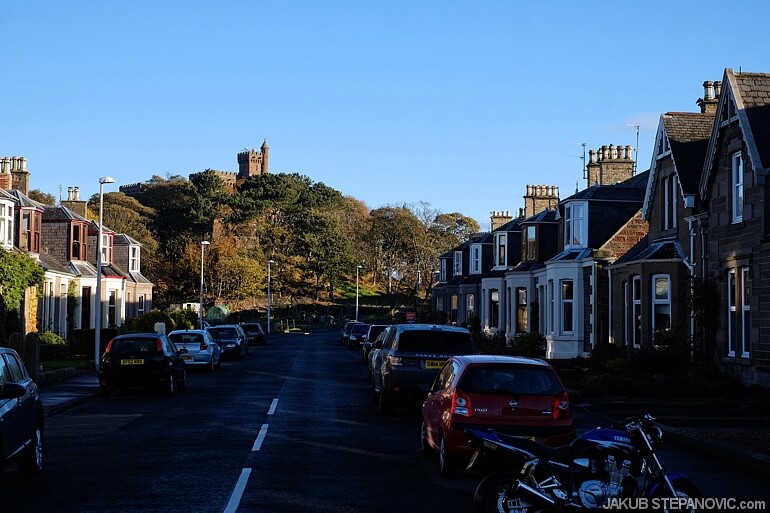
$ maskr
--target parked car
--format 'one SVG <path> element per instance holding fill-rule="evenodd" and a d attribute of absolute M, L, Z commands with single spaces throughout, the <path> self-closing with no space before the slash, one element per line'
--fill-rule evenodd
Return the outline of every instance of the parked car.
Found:
<path fill-rule="evenodd" d="M 208 331 L 204 330 L 175 330 L 168 334 L 169 338 L 179 350 L 184 349 L 182 356 L 183 359 L 188 366 L 203 367 L 210 371 L 215 369 L 221 367 L 221 348 L 213 339 Z"/>
<path fill-rule="evenodd" d="M 184 388 L 187 384 L 187 370 L 183 355 L 187 351 L 178 349 L 166 335 L 157 333 L 132 333 L 115 336 L 108 344 L 102 357 L 99 372 L 99 383 L 103 395 L 109 395 L 117 389 L 140 387 L 157 387 L 173 395 L 177 388 Z"/>
<path fill-rule="evenodd" d="M 18 354 L 13 349 L 0 347 L 0 472 L 9 464 L 15 462 L 23 474 L 35 474 L 43 469 L 44 439 L 44 416 L 42 403 L 36 383 L 31 379 Z"/>
<path fill-rule="evenodd" d="M 352 326 L 348 340 L 348 349 L 354 349 L 359 350 L 366 336 L 371 325 L 367 323 L 357 323 Z"/>
<path fill-rule="evenodd" d="M 260 323 L 256 322 L 245 322 L 240 324 L 242 328 L 246 334 L 247 338 L 247 343 L 253 345 L 266 345 L 266 336 L 264 331 Z"/>
<path fill-rule="evenodd" d="M 223 324 L 209 327 L 207 330 L 211 335 L 216 343 L 220 346 L 222 356 L 240 358 L 248 354 L 249 350 L 246 333 L 239 324 Z"/>
<path fill-rule="evenodd" d="M 374 376 L 373 375 L 373 367 L 382 348 L 391 326 L 389 325 L 378 335 L 374 341 L 367 357 L 367 363 L 370 377 Z M 374 387 L 372 387 L 372 392 L 373 394 L 372 398 L 374 401 L 378 397 L 374 395 Z"/>
<path fill-rule="evenodd" d="M 395 406 L 409 401 L 421 404 L 436 375 L 443 366 L 446 360 L 453 355 L 475 354 L 475 347 L 470 331 L 465 328 L 453 326 L 420 324 L 397 324 L 392 326 L 383 342 L 383 346 L 373 364 L 373 397 L 377 398 L 380 412 L 389 413 Z"/>
<path fill-rule="evenodd" d="M 367 363 L 369 354 L 373 346 L 374 342 L 381 332 L 383 332 L 388 325 L 377 324 L 373 324 L 369 326 L 367 333 L 363 339 L 360 345 L 362 350 L 362 356 L 363 362 Z"/>
<path fill-rule="evenodd" d="M 357 321 L 347 321 L 343 327 L 341 331 L 341 340 L 343 345 L 347 347 L 351 331 L 354 325 L 358 323 Z"/>
<path fill-rule="evenodd" d="M 501 433 L 529 438 L 551 446 L 567 445 L 576 437 L 568 394 L 555 370 L 545 361 L 532 358 L 492 355 L 452 356 L 444 365 L 434 382 L 422 406 L 421 448 L 425 452 L 438 451 L 441 475 L 449 475 L 457 463 L 470 458 L 474 451 L 467 443 L 468 437 L 463 430 L 470 428 L 482 430 L 492 428 Z"/>

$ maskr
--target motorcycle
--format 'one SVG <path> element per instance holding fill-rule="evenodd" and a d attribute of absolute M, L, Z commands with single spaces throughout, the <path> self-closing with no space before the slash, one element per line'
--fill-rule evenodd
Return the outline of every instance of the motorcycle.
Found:
<path fill-rule="evenodd" d="M 596 428 L 581 435 L 568 445 L 555 448 L 541 444 L 529 439 L 501 434 L 491 429 L 484 431 L 467 428 L 469 442 L 476 450 L 467 466 L 470 471 L 483 472 L 485 476 L 477 486 L 474 496 L 474 513 L 525 513 L 603 509 L 627 510 L 632 509 L 668 511 L 672 510 L 695 511 L 700 493 L 691 480 L 684 475 L 666 472 L 656 453 L 662 442 L 662 432 L 651 415 L 647 414 L 641 417 L 629 418 L 622 424 L 607 428 Z"/>

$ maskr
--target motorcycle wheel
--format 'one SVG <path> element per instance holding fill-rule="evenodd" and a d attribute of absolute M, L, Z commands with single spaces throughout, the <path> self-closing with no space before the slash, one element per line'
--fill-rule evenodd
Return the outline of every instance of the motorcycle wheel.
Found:
<path fill-rule="evenodd" d="M 493 472 L 484 477 L 477 487 L 474 494 L 473 513 L 535 513 L 548 511 L 540 505 L 529 499 L 518 494 L 510 494 L 511 485 L 516 481 L 516 477 L 509 472 Z"/>
<path fill-rule="evenodd" d="M 702 497 L 702 495 L 695 485 L 691 481 L 684 479 L 680 479 L 673 483 L 677 498 L 693 499 Z M 674 509 L 662 509 L 664 513 L 682 512 L 680 513 L 696 513 L 702 510 L 694 508 Z M 664 498 L 669 496 L 665 493 L 660 494 L 656 494 L 656 497 Z"/>

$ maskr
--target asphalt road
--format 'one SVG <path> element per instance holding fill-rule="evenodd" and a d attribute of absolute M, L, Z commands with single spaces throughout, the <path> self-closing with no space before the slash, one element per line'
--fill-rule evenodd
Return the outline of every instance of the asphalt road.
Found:
<path fill-rule="evenodd" d="M 370 401 L 367 372 L 359 353 L 342 348 L 337 332 L 276 338 L 265 347 L 253 347 L 245 360 L 225 362 L 219 371 L 190 373 L 189 388 L 172 397 L 146 391 L 121 392 L 108 399 L 100 397 L 48 418 L 46 468 L 41 476 L 24 480 L 13 468 L 0 475 L 0 513 L 100 512 L 138 513 L 183 511 L 220 513 L 337 512 L 355 513 L 439 511 L 443 513 L 469 512 L 477 476 L 463 475 L 449 479 L 438 477 L 436 460 L 418 454 L 419 413 L 408 410 L 383 418 Z M 669 470 L 690 474 L 705 492 L 723 497 L 732 496 L 759 498 L 766 494 L 764 479 L 735 471 L 705 457 L 674 447 L 667 447 L 661 455 Z M 585 412 L 575 411 L 579 431 L 593 427 L 601 421 Z"/>

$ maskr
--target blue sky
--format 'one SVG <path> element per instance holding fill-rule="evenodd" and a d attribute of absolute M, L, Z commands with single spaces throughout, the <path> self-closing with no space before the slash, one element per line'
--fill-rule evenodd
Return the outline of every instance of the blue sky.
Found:
<path fill-rule="evenodd" d="M 209 1 L 133 0 L 129 2 L 4 0 L 0 6 L 0 61 L 3 71 L 0 83 L 0 156 L 27 156 L 32 187 L 59 197 L 59 187 L 80 186 L 82 198 L 98 192 L 98 177 L 114 176 L 116 185 L 146 181 L 152 176 L 187 175 L 208 168 L 237 171 L 236 153 L 246 147 L 259 147 L 265 138 L 270 146 L 270 172 L 298 172 L 365 202 L 370 207 L 425 201 L 442 212 L 460 212 L 477 220 L 487 230 L 491 210 L 518 211 L 527 184 L 558 185 L 563 199 L 583 187 L 581 142 L 591 149 L 610 144 L 636 146 L 636 124 L 640 125 L 638 170 L 648 169 L 659 115 L 669 111 L 696 111 L 704 80 L 721 80 L 724 68 L 769 73 L 767 27 L 770 4 L 758 1 L 532 2 L 493 0 L 474 3 L 454 1 Z"/>

